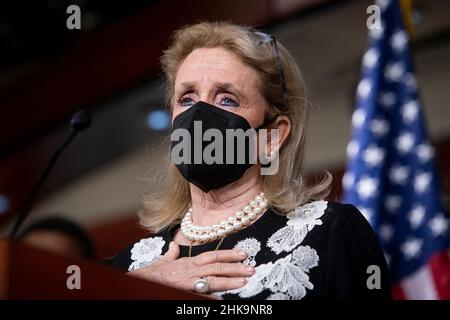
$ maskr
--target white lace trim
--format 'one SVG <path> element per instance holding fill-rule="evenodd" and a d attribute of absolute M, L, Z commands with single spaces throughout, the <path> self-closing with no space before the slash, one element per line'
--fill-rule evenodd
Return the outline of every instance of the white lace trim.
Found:
<path fill-rule="evenodd" d="M 128 271 L 136 270 L 147 266 L 159 260 L 161 256 L 163 245 L 164 247 L 165 242 L 162 237 L 154 237 L 140 240 L 139 242 L 134 244 L 133 248 L 131 250 L 131 260 L 133 260 L 128 269 Z"/>
<path fill-rule="evenodd" d="M 319 258 L 315 250 L 308 246 L 300 246 L 291 253 L 283 258 L 278 259 L 275 263 L 271 262 L 257 266 L 255 274 L 247 279 L 248 281 L 246 285 L 241 288 L 215 293 L 220 296 L 226 294 L 237 294 L 242 298 L 248 298 L 256 295 L 268 288 L 273 293 L 267 298 L 271 300 L 290 299 L 300 300 L 306 295 L 306 289 L 312 290 L 314 286 L 309 280 L 308 272 L 312 268 L 318 265 Z"/>
<path fill-rule="evenodd" d="M 274 252 L 278 254 L 284 251 L 288 252 L 292 250 L 302 242 L 308 232 L 312 230 L 314 226 L 322 224 L 321 217 L 324 213 L 327 206 L 327 201 L 322 200 L 309 203 L 299 207 L 287 214 L 288 221 L 286 226 L 280 229 L 269 238 L 266 245 Z"/>
<path fill-rule="evenodd" d="M 319 262 L 319 257 L 315 249 L 308 246 L 300 246 L 308 232 L 312 230 L 314 226 L 323 224 L 320 219 L 325 212 L 328 204 L 327 201 L 316 201 L 305 205 L 298 207 L 287 215 L 288 220 L 287 225 L 276 232 L 268 239 L 267 246 L 278 255 L 282 252 L 292 252 L 286 256 L 275 261 L 260 265 L 255 267 L 256 273 L 247 279 L 248 281 L 246 285 L 237 289 L 219 292 L 214 293 L 220 296 L 227 294 L 236 294 L 243 298 L 248 298 L 256 295 L 267 289 L 271 291 L 271 295 L 267 299 L 271 300 L 302 299 L 306 294 L 306 289 L 312 290 L 314 286 L 309 280 L 309 270 L 317 266 Z"/>
<path fill-rule="evenodd" d="M 245 286 L 237 289 L 214 293 L 220 296 L 226 294 L 236 294 L 243 298 L 248 298 L 256 295 L 267 289 L 271 291 L 270 297 L 266 298 L 271 300 L 302 299 L 306 294 L 306 289 L 311 290 L 315 287 L 309 280 L 309 270 L 317 266 L 319 262 L 319 257 L 315 249 L 308 246 L 300 246 L 306 235 L 316 226 L 322 224 L 321 218 L 327 207 L 327 201 L 316 201 L 295 209 L 287 215 L 287 225 L 276 232 L 268 239 L 267 246 L 277 254 L 284 252 L 292 252 L 284 257 L 272 262 L 256 266 L 254 275 L 248 278 Z M 160 259 L 165 241 L 160 237 L 142 239 L 142 240 L 134 245 L 131 251 L 132 262 L 129 267 L 129 272 L 149 265 Z M 249 255 L 244 263 L 255 266 L 255 257 L 261 249 L 261 244 L 256 238 L 247 238 L 238 242 L 234 248 L 244 249 Z"/>
<path fill-rule="evenodd" d="M 243 262 L 243 263 L 248 265 L 255 266 L 256 264 L 255 258 L 257 254 L 261 249 L 261 244 L 257 239 L 253 238 L 246 238 L 246 239 L 239 241 L 234 247 L 234 249 L 239 249 L 243 250 L 247 252 L 248 256 Z"/>

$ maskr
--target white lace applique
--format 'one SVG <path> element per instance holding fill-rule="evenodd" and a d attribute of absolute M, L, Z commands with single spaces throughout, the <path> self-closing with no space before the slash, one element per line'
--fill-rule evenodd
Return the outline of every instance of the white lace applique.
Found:
<path fill-rule="evenodd" d="M 281 293 L 273 293 L 275 294 L 271 294 L 266 300 L 289 300 L 289 296 L 287 294 Z"/>
<path fill-rule="evenodd" d="M 160 259 L 162 251 L 165 242 L 162 237 L 154 237 L 140 240 L 139 242 L 134 244 L 133 248 L 131 250 L 131 260 L 133 260 L 128 269 L 128 271 L 136 270 L 147 266 L 155 262 Z"/>
<path fill-rule="evenodd" d="M 246 238 L 246 239 L 239 241 L 234 247 L 234 249 L 239 249 L 243 250 L 247 252 L 248 256 L 243 262 L 243 263 L 251 266 L 256 266 L 255 257 L 257 254 L 261 249 L 261 244 L 257 239 L 253 238 Z"/>
<path fill-rule="evenodd" d="M 301 300 L 306 294 L 306 289 L 312 290 L 314 286 L 309 280 L 308 272 L 312 268 L 318 265 L 319 259 L 316 251 L 308 246 L 300 246 L 290 254 L 273 262 L 257 266 L 255 274 L 247 279 L 248 281 L 246 285 L 241 288 L 215 293 L 220 296 L 226 294 L 237 294 L 242 298 L 248 298 L 256 295 L 267 289 L 273 293 L 267 298 L 273 300 L 290 299 Z"/>
<path fill-rule="evenodd" d="M 287 214 L 288 221 L 286 226 L 280 229 L 269 238 L 266 245 L 274 252 L 278 254 L 284 251 L 287 252 L 291 251 L 301 243 L 305 237 L 307 233 L 313 229 L 315 225 L 322 225 L 320 218 L 324 213 L 327 206 L 327 201 L 320 200 L 312 202 L 299 207 Z"/>

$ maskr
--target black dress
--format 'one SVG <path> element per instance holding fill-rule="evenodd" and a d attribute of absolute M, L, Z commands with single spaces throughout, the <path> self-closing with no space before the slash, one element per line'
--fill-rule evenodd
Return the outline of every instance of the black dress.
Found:
<path fill-rule="evenodd" d="M 370 225 L 354 206 L 322 201 L 315 201 L 300 207 L 286 215 L 280 215 L 273 208 L 269 208 L 255 223 L 225 238 L 219 249 L 241 248 L 250 255 L 243 263 L 255 266 L 256 270 L 255 274 L 248 278 L 247 284 L 241 288 L 217 293 L 226 299 L 391 299 L 391 291 L 388 271 L 384 256 Z M 109 264 L 129 271 L 144 267 L 156 261 L 168 250 L 168 246 L 178 226 L 175 226 L 149 238 L 142 240 L 110 259 Z M 219 240 L 192 247 L 192 256 L 215 249 Z M 180 257 L 188 256 L 188 246 L 180 246 Z"/>

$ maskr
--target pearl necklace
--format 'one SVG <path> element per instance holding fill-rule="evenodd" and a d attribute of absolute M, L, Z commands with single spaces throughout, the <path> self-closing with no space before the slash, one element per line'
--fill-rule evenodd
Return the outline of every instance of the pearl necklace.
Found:
<path fill-rule="evenodd" d="M 206 242 L 221 238 L 238 231 L 249 224 L 256 219 L 258 215 L 262 214 L 268 206 L 268 200 L 262 192 L 240 210 L 226 220 L 223 220 L 218 223 L 211 226 L 198 226 L 193 224 L 192 219 L 192 208 L 189 208 L 184 217 L 181 223 L 181 230 L 185 237 L 192 241 L 201 242 Z"/>

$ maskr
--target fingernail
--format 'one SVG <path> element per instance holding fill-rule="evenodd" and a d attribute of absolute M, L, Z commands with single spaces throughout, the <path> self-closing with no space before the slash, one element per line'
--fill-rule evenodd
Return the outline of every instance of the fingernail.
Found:
<path fill-rule="evenodd" d="M 246 270 L 249 274 L 253 274 L 255 271 L 256 270 L 252 267 L 250 266 L 246 268 Z"/>
<path fill-rule="evenodd" d="M 247 252 L 245 251 L 240 251 L 239 254 L 240 257 L 245 258 L 247 257 Z"/>
<path fill-rule="evenodd" d="M 247 282 L 248 281 L 244 278 L 240 278 L 239 281 L 240 284 L 246 284 Z"/>

